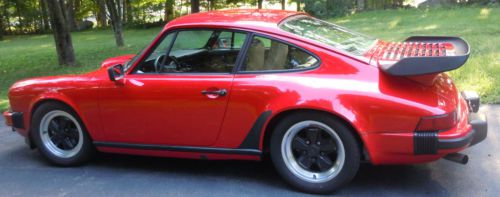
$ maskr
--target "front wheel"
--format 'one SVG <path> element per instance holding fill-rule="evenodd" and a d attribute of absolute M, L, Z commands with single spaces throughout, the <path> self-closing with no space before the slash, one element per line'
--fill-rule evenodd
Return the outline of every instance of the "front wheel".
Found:
<path fill-rule="evenodd" d="M 41 155 L 51 163 L 62 166 L 71 166 L 80 164 L 88 160 L 92 155 L 94 151 L 90 137 L 87 132 L 85 127 L 80 119 L 72 109 L 60 103 L 50 102 L 51 103 L 46 103 L 37 108 L 33 115 L 32 124 L 32 137 Z"/>
<path fill-rule="evenodd" d="M 348 127 L 338 120 L 330 116 L 319 113 L 308 113 L 301 113 L 293 114 L 285 118 L 280 122 L 276 126 L 271 139 L 271 155 L 274 165 L 281 176 L 291 185 L 303 191 L 311 193 L 329 193 L 350 181 L 355 175 L 358 169 L 360 161 L 360 150 L 356 139 Z"/>

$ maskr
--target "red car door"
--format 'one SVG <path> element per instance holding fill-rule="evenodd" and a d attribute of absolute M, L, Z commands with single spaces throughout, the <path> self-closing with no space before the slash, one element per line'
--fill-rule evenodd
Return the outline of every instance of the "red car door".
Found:
<path fill-rule="evenodd" d="M 201 146 L 208 146 L 214 143 L 218 135 L 228 100 L 227 94 L 231 86 L 233 75 L 227 74 L 219 75 L 132 75 L 126 76 L 126 81 L 124 85 L 107 84 L 102 90 L 100 103 L 103 126 L 109 140 L 115 142 L 149 144 L 174 145 Z M 226 91 L 226 95 L 201 94 L 205 91 Z"/>
<path fill-rule="evenodd" d="M 241 46 L 246 38 L 246 34 L 217 30 L 185 30 L 172 32 L 158 42 L 153 50 L 134 68 L 132 72 L 124 77 L 123 84 L 117 84 L 113 82 L 105 82 L 101 87 L 100 105 L 103 127 L 109 142 L 189 146 L 210 146 L 216 141 L 223 121 L 234 74 L 232 74 Z M 226 46 L 219 43 L 234 42 Z"/>

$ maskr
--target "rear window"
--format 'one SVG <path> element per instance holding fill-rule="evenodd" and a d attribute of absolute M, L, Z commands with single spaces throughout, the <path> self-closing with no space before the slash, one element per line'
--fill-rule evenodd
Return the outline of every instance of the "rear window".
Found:
<path fill-rule="evenodd" d="M 347 52 L 356 56 L 361 56 L 368 51 L 371 46 L 376 40 L 376 39 L 350 30 L 333 24 L 331 23 L 307 16 L 295 16 L 283 21 L 279 26 L 282 30 L 322 43 L 327 44 L 333 47 Z"/>

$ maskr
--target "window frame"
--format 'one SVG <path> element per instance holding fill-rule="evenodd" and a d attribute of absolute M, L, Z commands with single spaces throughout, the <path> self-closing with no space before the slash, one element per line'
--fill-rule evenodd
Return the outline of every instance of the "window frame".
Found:
<path fill-rule="evenodd" d="M 249 34 L 245 43 L 242 47 L 245 47 L 244 51 L 244 56 L 241 58 L 241 62 L 238 62 L 236 74 L 268 74 L 283 73 L 300 72 L 318 69 L 322 63 L 321 58 L 315 54 L 295 44 L 273 36 L 261 33 L 255 32 L 249 32 Z M 307 68 L 291 69 L 273 70 L 251 71 L 247 71 L 241 70 L 243 67 L 244 61 L 246 57 L 251 41 L 255 36 L 261 37 L 280 42 L 296 48 L 310 55 L 318 61 L 313 65 Z"/>

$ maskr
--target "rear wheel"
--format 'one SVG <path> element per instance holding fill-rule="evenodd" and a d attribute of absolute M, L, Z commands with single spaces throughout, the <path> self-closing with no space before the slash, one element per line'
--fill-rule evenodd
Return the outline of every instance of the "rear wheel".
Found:
<path fill-rule="evenodd" d="M 51 103 L 46 103 L 37 108 L 33 115 L 32 124 L 32 136 L 34 141 L 37 146 L 40 153 L 51 163 L 62 166 L 71 166 L 80 164 L 88 160 L 92 155 L 94 151 L 91 140 L 81 120 L 72 109 L 60 103 L 50 102 Z"/>
<path fill-rule="evenodd" d="M 278 123 L 271 138 L 271 155 L 274 165 L 281 176 L 291 185 L 303 191 L 311 193 L 329 193 L 350 181 L 355 175 L 358 169 L 360 160 L 360 151 L 356 140 L 349 128 L 335 118 L 319 113 L 304 112 L 295 114 L 288 116 Z"/>

